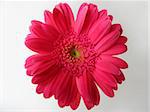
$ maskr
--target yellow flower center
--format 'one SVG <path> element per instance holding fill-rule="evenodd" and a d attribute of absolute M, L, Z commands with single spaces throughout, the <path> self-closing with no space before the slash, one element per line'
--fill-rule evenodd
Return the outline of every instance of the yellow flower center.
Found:
<path fill-rule="evenodd" d="M 80 56 L 80 52 L 76 49 L 72 49 L 70 55 L 71 53 L 71 56 L 75 58 L 79 58 Z"/>

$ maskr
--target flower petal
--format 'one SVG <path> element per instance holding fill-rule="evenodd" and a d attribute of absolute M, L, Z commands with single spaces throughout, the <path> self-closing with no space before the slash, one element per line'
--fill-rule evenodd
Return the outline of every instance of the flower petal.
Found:
<path fill-rule="evenodd" d="M 74 17 L 71 9 L 68 4 L 64 3 L 64 4 L 61 3 L 59 4 L 55 7 L 53 11 L 54 19 L 58 28 L 60 32 L 66 32 L 68 29 L 68 31 L 72 28 L 74 27 Z"/>
<path fill-rule="evenodd" d="M 43 74 L 41 73 L 46 72 L 45 74 L 48 74 L 47 71 L 49 69 L 53 66 L 57 64 L 57 58 L 56 58 L 57 56 L 53 53 L 49 54 L 37 54 L 33 55 L 26 59 L 25 66 L 25 67 L 27 70 L 27 75 L 32 76 L 39 74 Z"/>
<path fill-rule="evenodd" d="M 113 21 L 113 16 L 112 15 L 108 15 L 111 21 Z"/>
<path fill-rule="evenodd" d="M 109 18 L 107 18 L 103 20 L 102 18 L 102 20 L 100 19 L 98 19 L 92 26 L 89 31 L 88 37 L 91 39 L 94 44 L 95 44 L 100 41 L 105 34 L 109 32 L 107 31 L 109 31 L 111 26 L 111 22 Z"/>
<path fill-rule="evenodd" d="M 70 102 L 67 102 L 68 99 L 67 99 L 70 94 L 68 94 L 71 89 L 69 88 L 72 86 L 70 86 L 72 82 L 72 77 L 67 73 L 69 72 L 65 72 L 61 69 L 57 69 L 57 71 L 54 76 L 50 79 L 49 80 L 49 84 L 47 84 L 44 90 L 43 94 L 45 98 L 48 98 L 52 96 L 53 95 L 55 95 L 55 98 L 59 100 L 58 101 L 61 107 L 66 106 L 68 106 Z M 63 87 L 62 85 L 63 83 Z"/>
<path fill-rule="evenodd" d="M 102 54 L 104 54 L 107 55 L 105 54 L 110 55 L 116 55 L 121 54 L 127 51 L 127 46 L 122 44 L 117 44 L 115 45 L 109 49 L 103 52 Z"/>
<path fill-rule="evenodd" d="M 37 87 L 36 88 L 36 93 L 40 94 L 43 93 L 44 90 L 46 85 L 47 85 L 48 81 L 44 81 L 44 82 L 39 83 Z"/>
<path fill-rule="evenodd" d="M 54 94 L 53 83 L 54 85 L 58 77 L 58 76 L 57 72 L 56 75 L 55 75 L 51 78 L 47 79 L 48 81 L 48 83 L 45 87 L 43 93 L 44 98 L 49 98 Z"/>
<path fill-rule="evenodd" d="M 80 103 L 81 96 L 80 96 L 79 92 L 74 92 L 74 95 L 72 96 L 74 96 L 72 101 L 70 105 L 70 106 L 73 110 L 77 109 Z"/>
<path fill-rule="evenodd" d="M 69 75 L 68 75 L 64 82 L 62 87 L 60 88 L 59 93 L 58 99 L 58 103 L 60 107 L 68 106 L 70 103 L 71 102 L 67 100 L 70 100 L 68 98 L 71 94 L 70 95 L 71 85 L 72 81 L 71 83 L 72 79 Z"/>
<path fill-rule="evenodd" d="M 67 102 L 66 100 L 68 106 L 69 104 L 71 107 L 71 103 L 74 102 L 74 97 L 76 97 L 76 95 L 78 92 L 76 84 L 75 80 L 76 82 L 75 77 L 72 77 L 71 83 L 69 89 L 68 96 L 66 97 L 67 99 L 66 98 Z"/>
<path fill-rule="evenodd" d="M 125 44 L 127 41 L 127 37 L 123 36 L 120 36 L 116 43 L 119 44 Z"/>
<path fill-rule="evenodd" d="M 114 96 L 113 88 L 109 85 L 105 83 L 104 83 L 103 79 L 102 79 L 97 75 L 100 75 L 100 73 L 98 74 L 99 73 L 94 73 L 94 75 L 93 75 L 95 80 L 98 85 L 107 96 L 112 97 Z"/>
<path fill-rule="evenodd" d="M 100 83 L 101 84 L 97 83 L 102 90 L 105 94 L 106 95 L 110 97 L 114 97 L 114 92 L 112 88 L 106 84 Z"/>
<path fill-rule="evenodd" d="M 95 49 L 98 50 L 99 54 L 100 53 L 106 50 L 112 46 L 112 44 L 113 46 L 115 42 L 116 42 L 120 35 L 120 32 L 117 30 L 115 30 L 109 33 L 101 39 L 101 41 L 96 45 Z"/>
<path fill-rule="evenodd" d="M 56 81 L 54 85 L 53 86 L 55 90 L 55 99 L 59 99 L 58 98 L 61 94 L 62 84 L 63 86 L 65 81 L 65 85 L 69 79 L 72 79 L 68 76 L 69 74 L 69 73 L 65 71 L 64 73 L 63 69 L 60 73 L 59 71 L 59 76 Z M 67 79 L 68 79 L 68 80 L 67 81 Z M 65 86 L 65 88 L 66 88 L 66 87 Z"/>
<path fill-rule="evenodd" d="M 81 96 L 85 96 L 85 97 L 89 98 L 90 101 L 88 89 L 87 85 L 88 87 L 88 83 L 87 80 L 88 80 L 86 75 L 86 71 L 84 71 L 83 76 L 77 77 L 76 80 L 77 86 L 79 91 L 81 95 Z"/>
<path fill-rule="evenodd" d="M 118 29 L 120 33 L 120 35 L 121 35 L 123 31 L 121 25 L 119 24 L 114 24 L 111 26 L 111 30 L 113 30 Z"/>
<path fill-rule="evenodd" d="M 83 33 L 83 34 L 88 32 L 90 28 L 97 19 L 98 17 L 98 11 L 97 6 L 93 4 L 89 4 L 88 7 L 88 8 L 85 19 L 82 29 L 81 33 Z"/>
<path fill-rule="evenodd" d="M 110 62 L 118 67 L 122 69 L 128 68 L 128 64 L 123 60 L 119 58 L 106 55 L 101 55 L 102 60 L 108 62 Z"/>
<path fill-rule="evenodd" d="M 88 3 L 84 2 L 85 3 L 82 3 L 78 11 L 77 16 L 79 14 L 83 7 L 84 8 L 86 6 L 88 6 Z"/>
<path fill-rule="evenodd" d="M 52 47 L 48 41 L 38 38 L 29 38 L 27 37 L 25 41 L 25 45 L 30 49 L 35 52 L 41 53 L 42 54 L 46 53 L 50 53 L 52 49 Z"/>
<path fill-rule="evenodd" d="M 77 87 L 75 82 L 75 78 L 72 74 L 68 73 L 68 75 L 67 73 L 65 77 L 67 77 L 62 79 L 61 80 L 62 75 L 61 77 L 60 75 L 60 80 L 58 80 L 59 83 L 59 81 L 62 83 L 60 84 L 56 84 L 59 86 L 56 86 L 55 90 L 56 88 L 56 91 L 55 98 L 58 99 L 58 103 L 60 107 L 69 106 L 70 104 L 71 108 L 76 109 L 78 107 L 80 100 L 81 99 L 76 99 L 76 97 L 78 93 Z"/>
<path fill-rule="evenodd" d="M 117 86 L 117 82 L 113 75 L 110 73 L 104 72 L 99 69 L 96 69 L 93 74 L 94 78 L 101 82 L 102 83 L 109 85 L 111 87 L 116 88 Z"/>
<path fill-rule="evenodd" d="M 104 19 L 107 18 L 107 11 L 108 10 L 104 9 L 102 10 L 97 14 L 99 14 L 98 18 L 100 19 Z"/>
<path fill-rule="evenodd" d="M 59 34 L 57 30 L 56 31 L 55 27 L 51 26 L 52 25 L 45 24 L 41 22 L 34 20 L 31 22 L 32 24 L 30 27 L 31 36 L 34 36 L 30 38 L 39 38 L 44 39 L 50 42 L 53 42 L 58 38 Z"/>
<path fill-rule="evenodd" d="M 47 54 L 36 54 L 34 55 L 33 55 L 27 58 L 25 64 L 25 68 L 27 68 L 31 66 L 37 62 L 41 61 L 45 61 L 48 60 L 46 61 L 50 60 L 49 61 L 53 58 L 51 56 L 53 55 Z"/>
<path fill-rule="evenodd" d="M 123 74 L 121 70 L 120 69 L 120 74 L 119 75 L 115 75 L 113 74 L 117 81 L 117 83 L 121 84 L 123 80 L 124 82 L 125 79 L 124 74 Z"/>
<path fill-rule="evenodd" d="M 53 50 L 53 45 L 50 43 L 54 43 L 58 37 L 59 34 L 54 27 L 44 24 L 38 21 L 33 21 L 31 22 L 32 24 L 30 28 L 31 34 L 27 35 L 25 42 L 25 45 L 30 49 L 35 52 L 41 53 L 45 53 L 49 52 Z"/>
<path fill-rule="evenodd" d="M 65 17 L 64 16 L 58 9 L 54 8 L 53 13 L 54 15 L 54 19 L 58 29 L 60 30 L 58 31 L 62 33 L 67 31 L 67 26 L 65 22 Z M 61 18 L 61 19 L 60 20 L 60 18 Z"/>
<path fill-rule="evenodd" d="M 45 23 L 56 28 L 57 29 L 56 23 L 55 22 L 53 18 L 53 15 L 50 11 L 46 10 L 45 9 L 44 14 Z"/>
<path fill-rule="evenodd" d="M 74 16 L 70 7 L 67 3 L 65 3 L 61 5 L 62 9 L 63 12 L 67 22 L 68 28 L 73 28 L 74 26 Z"/>
<path fill-rule="evenodd" d="M 101 69 L 97 67 L 96 68 L 93 74 L 91 75 L 93 76 L 95 80 L 98 85 L 107 96 L 112 97 L 114 96 L 113 88 L 115 90 L 117 90 L 118 86 L 117 88 L 117 84 L 116 79 L 115 80 L 113 73 L 112 75 L 112 71 L 115 75 L 116 76 L 117 76 L 110 66 L 107 65 L 107 66 L 104 64 L 104 63 L 98 66 L 100 66 L 105 65 L 103 66 L 104 68 Z M 116 73 L 118 70 L 116 71 L 115 69 Z M 105 68 L 107 67 L 108 67 L 109 68 Z"/>
<path fill-rule="evenodd" d="M 88 10 L 88 6 L 86 5 L 84 6 L 82 5 L 77 15 L 77 17 L 74 28 L 75 32 L 78 34 L 81 32 L 83 25 L 85 21 L 87 12 Z"/>
<path fill-rule="evenodd" d="M 43 82 L 47 80 L 48 82 L 49 79 L 53 79 L 53 78 L 56 74 L 60 68 L 57 66 L 55 65 L 50 68 L 48 69 L 50 70 L 47 70 L 39 74 L 35 74 L 32 79 L 32 83 L 34 84 L 37 84 Z"/>
<path fill-rule="evenodd" d="M 39 74 L 47 70 L 53 65 L 57 62 L 53 61 L 47 62 L 46 61 L 42 61 L 37 63 L 36 63 L 28 68 L 29 72 L 30 70 L 30 75 Z"/>
<path fill-rule="evenodd" d="M 100 104 L 99 103 L 100 98 L 98 90 L 89 73 L 88 75 L 86 71 L 84 71 L 83 75 L 78 77 L 76 77 L 76 81 L 79 92 L 83 98 L 84 101 L 86 105 L 87 109 L 91 109 L 94 105 Z"/>
<path fill-rule="evenodd" d="M 109 62 L 106 62 L 102 60 L 98 60 L 95 66 L 96 68 L 102 70 L 102 71 L 114 74 L 118 75 L 116 74 L 120 74 L 120 71 L 118 67 L 117 67 L 113 64 Z"/>
<path fill-rule="evenodd" d="M 35 54 L 37 55 L 33 55 L 26 59 L 25 67 L 27 70 L 28 75 L 34 76 L 33 75 L 42 73 L 43 72 L 50 68 L 52 66 L 56 64 L 57 60 L 55 58 L 57 57 L 52 55 L 54 54 Z"/>

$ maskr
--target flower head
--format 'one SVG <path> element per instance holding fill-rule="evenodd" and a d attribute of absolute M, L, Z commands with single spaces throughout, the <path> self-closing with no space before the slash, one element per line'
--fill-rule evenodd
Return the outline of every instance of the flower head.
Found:
<path fill-rule="evenodd" d="M 81 97 L 82 97 L 87 109 L 91 109 L 94 105 L 98 105 L 100 100 L 100 96 L 97 88 L 97 84 L 105 94 L 110 97 L 114 97 L 114 90 L 117 90 L 117 83 L 121 84 L 125 79 L 125 78 L 121 70 L 128 67 L 127 63 L 123 60 L 114 56 L 122 53 L 126 52 L 127 48 L 125 44 L 127 40 L 126 36 L 122 36 L 122 29 L 120 24 L 112 24 L 112 16 L 107 14 L 107 10 L 98 11 L 97 5 L 84 3 L 80 7 L 77 15 L 77 19 L 75 20 L 71 9 L 68 4 L 64 3 L 60 3 L 54 8 L 53 13 L 48 11 L 44 11 L 45 23 L 38 21 L 34 20 L 31 22 L 30 31 L 31 33 L 26 36 L 25 44 L 28 48 L 37 53 L 37 54 L 31 56 L 26 60 L 25 67 L 27 70 L 27 75 L 33 76 L 32 81 L 33 84 L 37 84 L 36 92 L 40 94 L 43 93 L 44 97 L 48 98 L 54 95 L 55 99 L 57 99 L 60 107 L 69 106 L 73 109 L 77 109 L 79 105 Z"/>

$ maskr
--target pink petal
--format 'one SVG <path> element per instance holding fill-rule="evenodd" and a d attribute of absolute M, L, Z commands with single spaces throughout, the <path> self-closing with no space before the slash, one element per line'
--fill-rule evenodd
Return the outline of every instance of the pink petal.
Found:
<path fill-rule="evenodd" d="M 121 84 L 123 80 L 124 82 L 125 78 L 124 75 L 120 70 L 120 75 L 114 75 L 115 79 L 116 77 L 117 83 Z"/>
<path fill-rule="evenodd" d="M 45 9 L 44 15 L 45 23 L 50 25 L 51 26 L 55 27 L 57 29 L 56 23 L 55 22 L 53 18 L 53 15 L 50 11 L 46 10 Z"/>
<path fill-rule="evenodd" d="M 81 95 L 81 96 L 86 97 L 89 101 L 90 99 L 90 98 L 88 90 L 88 84 L 87 80 L 89 80 L 87 78 L 86 71 L 84 71 L 83 76 L 77 77 L 76 76 L 76 81 L 78 89 Z"/>
<path fill-rule="evenodd" d="M 34 55 L 33 55 L 27 58 L 25 64 L 25 68 L 27 68 L 31 66 L 37 62 L 44 61 L 48 60 L 46 61 L 50 60 L 49 61 L 52 59 L 52 55 L 48 54 L 36 54 Z"/>
<path fill-rule="evenodd" d="M 65 3 L 61 5 L 62 9 L 62 11 L 63 11 L 67 22 L 68 28 L 73 28 L 74 26 L 74 16 L 70 7 L 67 3 Z"/>
<path fill-rule="evenodd" d="M 103 83 L 105 86 L 105 84 L 113 88 L 117 88 L 117 82 L 113 75 L 110 73 L 104 72 L 98 69 L 96 69 L 93 74 L 93 76 L 97 82 L 98 80 L 99 83 Z"/>
<path fill-rule="evenodd" d="M 82 9 L 83 8 L 86 6 L 88 6 L 88 3 L 84 2 L 86 3 L 83 3 L 81 4 L 77 14 L 78 15 Z"/>
<path fill-rule="evenodd" d="M 109 33 L 105 36 L 104 36 L 100 42 L 96 45 L 95 49 L 98 50 L 99 54 L 100 53 L 106 50 L 112 46 L 113 44 L 114 46 L 114 44 L 117 40 L 119 38 L 120 32 L 118 30 L 114 30 L 116 31 L 113 31 Z"/>
<path fill-rule="evenodd" d="M 89 31 L 88 37 L 91 39 L 94 44 L 97 44 L 102 38 L 107 32 L 108 34 L 108 30 L 109 31 L 111 26 L 111 22 L 110 19 L 103 20 L 99 19 L 92 25 L 92 26 Z"/>
<path fill-rule="evenodd" d="M 99 17 L 97 18 L 102 19 L 103 19 L 107 18 L 107 10 L 105 9 L 101 10 L 99 13 Z"/>
<path fill-rule="evenodd" d="M 120 36 L 118 40 L 117 39 L 117 44 L 125 44 L 127 41 L 127 37 L 123 36 Z"/>
<path fill-rule="evenodd" d="M 69 90 L 67 91 L 69 91 L 67 95 L 68 95 L 66 98 L 66 105 L 71 105 L 71 104 L 73 101 L 73 97 L 75 97 L 74 92 L 78 92 L 77 89 L 75 81 L 75 78 L 73 77 L 71 78 L 70 87 L 68 87 Z"/>
<path fill-rule="evenodd" d="M 52 49 L 52 47 L 50 46 L 52 46 L 48 41 L 38 38 L 28 38 L 30 39 L 27 38 L 25 42 L 25 45 L 30 49 L 35 52 L 42 53 L 40 54 L 46 53 L 50 53 Z"/>
<path fill-rule="evenodd" d="M 52 88 L 53 86 L 54 83 L 55 85 L 55 81 L 56 81 L 58 76 L 56 72 L 56 76 L 55 74 L 52 78 L 46 80 L 48 80 L 48 83 L 45 87 L 43 93 L 44 98 L 50 98 L 54 93 L 54 89 Z"/>
<path fill-rule="evenodd" d="M 63 85 L 65 80 L 70 78 L 68 75 L 70 74 L 67 72 L 61 71 L 60 73 L 59 71 L 59 76 L 56 81 L 54 85 L 53 86 L 55 89 L 55 99 L 59 99 L 58 98 L 61 93 L 60 90 L 61 92 L 62 86 Z"/>
<path fill-rule="evenodd" d="M 117 90 L 117 84 L 115 83 L 117 83 L 113 76 L 112 77 L 111 73 L 104 72 L 100 70 L 98 70 L 97 67 L 93 74 L 93 76 L 95 80 L 98 85 L 107 96 L 111 97 L 115 96 L 114 95 L 113 89 Z"/>
<path fill-rule="evenodd" d="M 35 75 L 33 74 L 39 74 L 47 70 L 52 66 L 56 64 L 56 61 L 52 60 L 54 61 L 50 61 L 46 62 L 48 61 L 43 61 L 36 63 L 28 68 L 29 71 L 30 69 L 30 74 L 33 75 L 31 74 Z"/>
<path fill-rule="evenodd" d="M 100 53 L 106 50 L 110 47 L 115 44 L 119 37 L 122 31 L 121 25 L 119 24 L 113 24 L 110 29 L 110 33 L 106 34 L 101 40 L 97 41 L 95 49 L 98 49 L 99 53 Z"/>
<path fill-rule="evenodd" d="M 102 60 L 108 62 L 110 62 L 118 67 L 122 69 L 128 68 L 128 64 L 123 60 L 119 58 L 106 55 L 101 55 Z"/>
<path fill-rule="evenodd" d="M 56 95 L 58 89 L 61 89 L 59 88 L 61 84 L 62 86 L 62 84 L 67 77 L 68 76 L 67 72 L 64 73 L 62 69 L 56 69 L 58 70 L 53 77 L 49 80 L 49 85 L 48 83 L 44 90 L 44 94 L 43 94 L 45 98 L 48 98 L 52 96 L 53 94 Z"/>
<path fill-rule="evenodd" d="M 57 85 L 55 85 L 56 87 L 55 89 L 56 89 L 55 96 L 56 99 L 60 99 L 61 95 L 64 95 L 65 93 L 63 94 L 63 92 L 66 92 L 64 90 L 69 87 L 68 86 L 70 86 L 70 85 L 68 85 L 70 83 L 69 81 L 72 81 L 72 77 L 71 76 L 69 76 L 70 74 L 67 72 L 66 73 L 61 73 L 60 77 L 58 78 L 57 82 L 58 82 Z M 62 100 L 64 100 L 63 98 Z M 59 84 L 58 84 L 59 83 Z M 62 85 L 63 85 L 63 86 Z M 67 85 L 68 85 L 68 86 Z"/>
<path fill-rule="evenodd" d="M 79 107 L 81 97 L 80 96 L 80 95 L 77 88 L 75 77 L 73 77 L 71 88 L 70 92 L 70 96 L 69 94 L 70 98 L 69 96 L 68 99 L 70 103 L 69 106 L 70 104 L 70 106 L 73 110 L 77 109 L 78 105 Z M 72 74 L 71 73 L 71 75 L 72 75 Z"/>
<path fill-rule="evenodd" d="M 28 35 L 26 39 L 25 44 L 28 48 L 36 52 L 41 53 L 45 53 L 49 52 L 53 49 L 53 45 L 50 43 L 54 43 L 58 37 L 59 34 L 58 33 L 54 27 L 44 24 L 38 21 L 32 21 L 32 26 L 30 28 L 31 34 Z"/>
<path fill-rule="evenodd" d="M 37 87 L 36 88 L 36 93 L 40 94 L 44 92 L 43 91 L 45 87 L 46 86 L 48 81 L 44 81 L 46 82 L 39 83 Z"/>
<path fill-rule="evenodd" d="M 57 26 L 60 32 L 65 32 L 71 30 L 69 29 L 74 27 L 74 17 L 71 9 L 68 4 L 64 3 L 64 4 L 61 3 L 55 7 L 53 11 L 54 19 Z"/>
<path fill-rule="evenodd" d="M 99 104 L 100 96 L 99 98 L 99 93 L 96 86 L 91 78 L 90 74 L 87 74 L 85 70 L 83 74 L 84 75 L 77 77 L 76 76 L 76 81 L 79 92 L 81 96 L 82 96 L 88 110 L 89 109 L 90 109 L 95 105 Z"/>
<path fill-rule="evenodd" d="M 108 34 L 105 35 L 102 39 L 102 41 L 100 37 L 96 40 L 95 45 L 97 45 L 97 47 L 99 46 L 103 46 L 100 44 L 104 44 L 106 47 L 107 48 L 103 47 L 106 49 L 115 43 L 117 39 L 118 39 L 122 32 L 122 29 L 120 24 L 113 24 L 110 29 Z M 106 43 L 109 42 L 109 44 Z M 109 19 L 110 21 L 110 18 Z"/>
<path fill-rule="evenodd" d="M 57 30 L 56 30 L 54 26 L 48 25 L 38 21 L 33 20 L 31 23 L 33 24 L 30 26 L 31 37 L 32 36 L 34 36 L 30 38 L 39 38 L 44 39 L 50 42 L 53 42 L 58 38 L 59 34 Z"/>
<path fill-rule="evenodd" d="M 100 101 L 100 96 L 99 96 L 99 92 L 91 76 L 90 76 L 90 74 L 86 74 L 89 75 L 88 77 L 89 80 L 88 80 L 88 89 L 89 89 L 89 94 L 90 94 L 90 96 L 93 96 L 91 97 L 91 101 L 87 100 L 86 98 L 83 97 L 84 102 L 88 110 L 90 110 L 91 108 L 94 107 L 94 105 L 98 105 Z M 93 101 L 91 102 L 91 101 Z M 92 103 L 92 102 L 94 102 Z"/>
<path fill-rule="evenodd" d="M 106 95 L 110 97 L 113 97 L 114 96 L 114 92 L 112 88 L 106 84 L 105 84 L 100 81 L 97 80 L 99 79 L 95 79 L 98 85 L 102 90 L 105 94 Z"/>
<path fill-rule="evenodd" d="M 112 15 L 108 15 L 111 21 L 113 21 L 113 16 Z"/>
<path fill-rule="evenodd" d="M 123 31 L 121 25 L 119 24 L 114 24 L 111 26 L 111 30 L 115 30 L 118 29 L 120 33 L 120 35 L 121 35 Z"/>
<path fill-rule="evenodd" d="M 83 34 L 88 32 L 90 28 L 97 19 L 98 17 L 98 11 L 97 6 L 93 4 L 89 4 L 88 6 L 88 10 L 86 14 L 85 20 L 83 25 L 81 33 L 83 33 Z"/>
<path fill-rule="evenodd" d="M 49 68 L 49 70 L 47 70 L 39 74 L 35 74 L 32 79 L 32 83 L 35 84 L 37 84 L 45 81 L 50 79 L 54 79 L 53 78 L 57 72 L 58 72 L 60 68 L 59 67 L 55 65 L 56 66 L 51 66 L 53 67 Z"/>
<path fill-rule="evenodd" d="M 117 44 L 115 45 L 109 49 L 102 53 L 103 54 L 104 54 L 107 55 L 105 54 L 110 55 L 114 55 L 121 54 L 127 51 L 127 46 L 122 44 Z"/>
<path fill-rule="evenodd" d="M 83 7 L 82 5 L 82 7 L 79 11 L 77 17 L 74 28 L 75 32 L 78 34 L 81 32 L 83 25 L 85 21 L 86 15 L 88 10 L 88 6 L 87 5 Z"/>
<path fill-rule="evenodd" d="M 62 33 L 67 31 L 67 25 L 66 24 L 64 15 L 56 8 L 54 8 L 53 13 L 55 22 L 60 32 Z M 61 18 L 61 19 L 60 20 L 60 18 Z"/>
<path fill-rule="evenodd" d="M 118 67 L 117 67 L 113 64 L 109 62 L 106 62 L 102 60 L 98 60 L 95 66 L 97 67 L 95 68 L 102 70 L 102 71 L 114 74 L 120 74 L 120 71 Z"/>
<path fill-rule="evenodd" d="M 77 109 L 80 103 L 80 101 L 81 97 L 79 93 L 77 92 L 78 93 L 74 94 L 74 97 L 70 105 L 70 106 L 73 110 Z"/>
<path fill-rule="evenodd" d="M 64 85 L 59 87 L 61 88 L 57 88 L 59 89 L 58 93 L 56 93 L 56 96 L 58 94 L 58 103 L 60 107 L 69 106 L 70 104 L 71 98 L 70 100 L 69 96 L 73 95 L 69 93 L 71 93 L 71 88 L 72 90 L 71 86 L 72 88 L 71 84 L 72 86 L 72 81 L 76 79 L 72 78 L 74 77 L 69 74 L 65 74 L 67 75 L 65 79 L 62 84 Z M 76 91 L 75 89 L 74 91 Z"/>
<path fill-rule="evenodd" d="M 29 76 L 33 76 L 35 74 L 31 74 L 31 70 L 26 70 L 26 74 Z"/>
<path fill-rule="evenodd" d="M 57 62 L 57 55 L 53 53 L 50 54 L 36 54 L 31 56 L 27 58 L 25 63 L 25 67 L 27 70 L 27 75 L 31 75 L 31 76 L 38 73 L 38 74 L 45 71 L 46 70 L 48 69 L 46 68 L 56 64 Z M 47 66 L 45 67 L 44 67 L 41 69 L 42 66 Z"/>
<path fill-rule="evenodd" d="M 61 94 L 59 94 L 58 101 L 58 103 L 60 107 L 69 106 L 70 102 L 71 101 L 67 101 L 70 100 L 68 98 L 70 94 L 71 96 L 70 91 L 71 87 L 71 83 L 72 79 L 71 81 L 69 77 L 67 80 L 68 81 L 64 81 L 66 82 L 65 85 L 63 85 L 63 87 L 61 89 Z"/>

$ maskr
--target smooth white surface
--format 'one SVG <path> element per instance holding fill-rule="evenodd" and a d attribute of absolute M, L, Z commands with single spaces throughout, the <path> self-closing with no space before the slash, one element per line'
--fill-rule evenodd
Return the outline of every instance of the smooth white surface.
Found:
<path fill-rule="evenodd" d="M 49 112 L 68 112 L 72 111 L 68 106 L 62 109 L 58 107 L 57 102 L 54 98 L 49 99 L 45 99 L 40 95 L 35 94 L 35 86 L 31 84 L 31 78 L 25 75 L 24 63 L 25 59 L 33 53 L 24 46 L 24 40 L 26 36 L 29 32 L 28 28 L 30 24 L 30 21 L 34 19 L 38 20 L 43 21 L 43 12 L 46 8 L 52 10 L 53 8 L 58 2 L 45 1 L 41 2 L 29 2 L 31 1 L 23 2 L 12 2 L 0 2 L 0 23 L 3 25 L 0 28 L 0 40 L 1 45 L 0 52 L 2 54 L 0 60 L 2 62 L 0 65 L 0 112 Z M 122 55 L 123 58 L 126 59 L 129 65 L 129 69 L 125 71 L 126 77 L 126 81 L 120 86 L 114 98 L 107 98 L 101 91 L 101 105 L 98 106 L 92 109 L 91 112 L 147 112 L 148 90 L 148 81 L 147 83 L 148 72 L 147 57 L 148 53 L 147 44 L 148 37 L 147 14 L 148 16 L 147 7 L 147 2 L 141 2 L 137 1 L 131 2 L 132 1 L 122 2 L 117 1 L 111 2 L 107 1 L 102 3 L 98 1 L 94 1 L 99 7 L 99 9 L 105 8 L 109 10 L 107 11 L 114 16 L 114 23 L 121 23 L 124 30 L 123 34 L 128 37 L 128 52 Z M 71 2 L 66 2 L 70 5 L 73 10 L 74 14 L 76 14 L 79 7 L 82 2 L 77 1 Z M 82 101 L 79 107 L 75 112 L 83 112 L 87 111 Z"/>
<path fill-rule="evenodd" d="M 149 82 L 150 76 L 150 68 L 149 70 L 150 64 L 150 30 L 148 30 L 148 52 L 149 50 L 148 55 L 148 111 L 150 111 L 150 80 Z M 148 2 L 148 12 L 150 12 L 150 2 Z M 148 29 L 150 29 L 150 21 L 148 21 Z M 150 14 L 148 14 L 148 20 L 150 20 Z"/>

